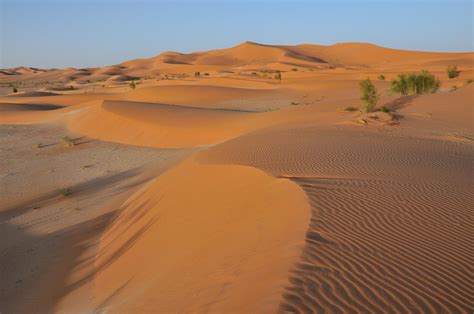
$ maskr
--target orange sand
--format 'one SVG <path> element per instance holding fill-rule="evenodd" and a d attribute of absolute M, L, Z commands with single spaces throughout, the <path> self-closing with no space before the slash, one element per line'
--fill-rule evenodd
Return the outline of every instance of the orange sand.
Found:
<path fill-rule="evenodd" d="M 71 241 L 89 247 L 72 254 L 56 249 L 55 254 L 71 262 L 60 271 L 48 270 L 48 294 L 36 291 L 46 280 L 38 278 L 28 291 L 30 309 L 39 303 L 50 312 L 90 311 L 131 312 L 243 312 L 247 313 L 302 312 L 469 312 L 474 306 L 469 278 L 472 274 L 472 225 L 470 204 L 474 201 L 472 187 L 474 85 L 466 82 L 474 77 L 474 53 L 438 53 L 395 50 L 361 43 L 331 45 L 270 46 L 247 42 L 232 48 L 187 54 L 167 52 L 153 58 L 133 60 L 102 68 L 42 71 L 26 68 L 5 70 L 0 82 L 26 82 L 20 93 L 0 96 L 0 123 L 60 126 L 88 139 L 155 148 L 186 148 L 194 151 L 185 161 L 170 155 L 170 170 L 139 185 L 125 187 L 100 208 L 115 212 L 91 238 L 80 232 Z M 427 69 L 441 79 L 442 89 L 436 94 L 401 98 L 387 92 L 391 80 L 399 74 Z M 358 83 L 369 76 L 381 93 L 380 105 L 388 104 L 395 112 L 364 115 L 343 110 L 350 106 L 360 107 Z M 461 72 L 460 77 L 448 80 L 445 69 L 455 63 Z M 19 295 L 9 300 L 0 297 L 0 313 L 2 302 L 11 302 L 8 308 L 18 308 Z M 0 288 L 14 296 L 16 290 L 0 283 Z M 74 79 L 69 88 L 56 82 Z M 275 71 L 281 71 L 282 81 L 274 79 Z M 132 78 L 137 84 L 134 90 L 128 85 Z M 59 219 L 56 228 L 66 228 Z M 28 234 L 30 226 L 26 222 L 23 227 Z M 381 73 L 388 79 L 376 80 Z M 70 149 L 81 151 L 81 145 Z"/>

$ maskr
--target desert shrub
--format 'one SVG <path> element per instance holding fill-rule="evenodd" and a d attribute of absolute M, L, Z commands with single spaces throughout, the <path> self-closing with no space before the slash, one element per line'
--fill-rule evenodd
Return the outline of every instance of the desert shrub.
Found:
<path fill-rule="evenodd" d="M 472 79 L 470 79 L 466 81 L 466 84 L 470 84 L 474 82 L 474 80 Z"/>
<path fill-rule="evenodd" d="M 390 112 L 390 108 L 386 105 L 383 106 L 379 109 L 383 112 L 388 113 Z"/>
<path fill-rule="evenodd" d="M 299 103 L 297 102 L 293 102 L 295 101 L 291 102 L 291 105 L 299 105 Z"/>
<path fill-rule="evenodd" d="M 19 90 L 15 87 L 12 89 L 13 93 L 17 93 L 18 91 Z"/>
<path fill-rule="evenodd" d="M 291 71 L 298 71 L 298 68 L 292 68 Z"/>
<path fill-rule="evenodd" d="M 65 136 L 61 137 L 61 140 L 64 145 L 68 147 L 72 147 L 75 146 L 74 140 L 72 139 L 68 136 Z"/>
<path fill-rule="evenodd" d="M 277 73 L 276 75 L 275 73 L 275 79 L 280 80 L 282 79 L 281 73 Z"/>
<path fill-rule="evenodd" d="M 400 94 L 404 96 L 409 95 L 418 95 L 428 93 L 433 93 L 438 91 L 440 86 L 440 82 L 435 78 L 436 77 L 425 70 L 423 70 L 418 74 L 414 73 L 408 74 L 402 74 L 398 76 L 398 79 L 391 81 L 391 91 L 395 93 Z"/>
<path fill-rule="evenodd" d="M 359 110 L 358 108 L 351 106 L 349 106 L 345 108 L 344 111 L 353 112 Z"/>
<path fill-rule="evenodd" d="M 136 85 L 135 81 L 132 80 L 129 84 L 130 88 L 134 90 L 135 89 L 137 84 Z"/>
<path fill-rule="evenodd" d="M 450 79 L 458 77 L 460 73 L 458 70 L 456 65 L 450 65 L 449 67 L 448 65 L 447 72 L 448 76 Z"/>
<path fill-rule="evenodd" d="M 378 80 L 385 80 L 385 76 L 383 75 L 379 75 L 378 78 Z"/>
<path fill-rule="evenodd" d="M 360 86 L 361 98 L 364 104 L 362 111 L 366 113 L 371 112 L 374 110 L 377 104 L 379 97 L 379 95 L 377 89 L 370 80 L 371 79 L 368 79 L 361 81 L 359 85 Z"/>
<path fill-rule="evenodd" d="M 200 75 L 201 75 L 199 71 L 195 72 L 194 76 L 195 74 L 195 77 L 200 77 Z"/>
<path fill-rule="evenodd" d="M 210 74 L 206 72 L 207 73 L 204 73 L 205 76 L 209 76 Z"/>

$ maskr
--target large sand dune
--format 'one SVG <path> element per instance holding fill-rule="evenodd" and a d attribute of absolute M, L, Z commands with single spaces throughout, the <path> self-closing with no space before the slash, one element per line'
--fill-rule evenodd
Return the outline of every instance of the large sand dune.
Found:
<path fill-rule="evenodd" d="M 100 68 L 43 70 L 30 67 L 0 70 L 0 240 L 0 313 L 56 312 L 167 313 L 264 313 L 287 312 L 318 313 L 469 313 L 473 310 L 472 279 L 473 242 L 472 203 L 474 83 L 473 53 L 444 53 L 403 51 L 361 43 L 285 46 L 246 42 L 231 48 L 185 54 L 170 51 L 148 59 L 138 59 Z M 439 93 L 401 97 L 387 91 L 393 78 L 423 69 L 429 70 L 442 82 Z M 358 81 L 370 77 L 381 94 L 379 103 L 392 111 L 366 114 L 344 108 L 361 106 Z M 459 76 L 450 80 L 445 72 L 448 65 L 458 65 Z"/>

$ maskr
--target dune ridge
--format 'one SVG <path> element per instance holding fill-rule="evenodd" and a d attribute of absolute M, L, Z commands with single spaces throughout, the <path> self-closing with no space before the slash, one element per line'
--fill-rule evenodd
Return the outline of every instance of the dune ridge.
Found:
<path fill-rule="evenodd" d="M 473 226 L 469 219 L 470 205 L 474 199 L 470 185 L 473 155 L 472 146 L 435 140 L 411 138 L 389 134 L 359 132 L 355 134 L 353 129 L 321 129 L 309 127 L 253 133 L 217 146 L 203 153 L 206 161 L 250 165 L 264 170 L 278 177 L 290 178 L 304 189 L 310 201 L 312 216 L 306 235 L 306 245 L 300 260 L 289 279 L 291 283 L 284 294 L 280 310 L 294 312 L 345 312 L 349 311 L 376 312 L 468 312 L 473 305 L 470 289 L 472 269 L 470 262 L 474 253 L 469 247 L 473 240 L 471 230 Z M 423 156 L 423 162 L 419 161 L 417 156 Z"/>

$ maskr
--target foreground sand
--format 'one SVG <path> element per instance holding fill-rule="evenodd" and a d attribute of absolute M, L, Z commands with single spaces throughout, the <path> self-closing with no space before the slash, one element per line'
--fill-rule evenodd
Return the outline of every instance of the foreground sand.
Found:
<path fill-rule="evenodd" d="M 2 202 L 0 207 L 1 269 L 0 312 L 155 312 L 272 313 L 276 312 L 367 313 L 470 313 L 474 307 L 472 294 L 473 226 L 472 217 L 473 113 L 474 85 L 465 82 L 473 77 L 473 53 L 445 54 L 399 51 L 363 44 L 343 44 L 332 46 L 270 46 L 246 43 L 233 48 L 186 55 L 168 52 L 152 59 L 129 61 L 117 66 L 82 70 L 70 69 L 13 75 L 13 80 L 24 80 L 25 92 L 0 97 Z M 375 78 L 382 73 L 388 78 L 425 67 L 442 79 L 442 91 L 430 95 L 400 98 L 386 92 L 389 82 Z M 381 102 L 393 109 L 391 114 L 378 112 L 368 116 L 342 110 L 347 106 L 359 106 L 358 81 L 371 76 L 381 92 Z M 444 72 L 448 64 L 459 64 L 461 77 L 449 81 Z M 146 77 L 133 91 L 127 84 L 130 77 Z M 68 134 L 77 145 L 66 148 L 58 138 Z M 75 77 L 74 89 L 59 88 L 65 78 Z M 283 81 L 273 79 L 274 70 L 282 71 Z M 194 71 L 201 71 L 202 77 L 193 77 Z M 54 85 L 40 85 L 47 79 Z"/>

